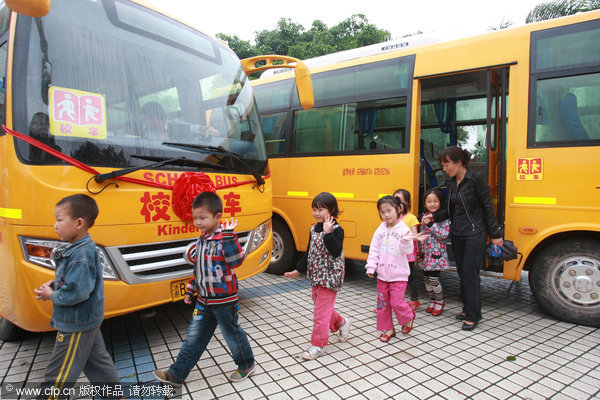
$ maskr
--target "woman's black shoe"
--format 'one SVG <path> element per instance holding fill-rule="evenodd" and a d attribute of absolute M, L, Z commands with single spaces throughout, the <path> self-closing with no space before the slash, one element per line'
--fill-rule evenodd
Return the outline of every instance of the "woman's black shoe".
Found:
<path fill-rule="evenodd" d="M 466 314 L 464 313 L 460 313 L 455 316 L 455 318 L 458 320 L 465 320 L 466 318 Z"/>
<path fill-rule="evenodd" d="M 469 331 L 470 331 L 474 330 L 478 323 L 476 322 L 471 323 L 473 324 L 469 324 L 466 322 L 464 322 L 462 326 L 462 330 Z"/>

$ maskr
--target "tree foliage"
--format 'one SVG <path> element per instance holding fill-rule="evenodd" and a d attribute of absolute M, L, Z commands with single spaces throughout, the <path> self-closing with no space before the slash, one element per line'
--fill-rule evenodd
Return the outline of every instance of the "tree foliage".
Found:
<path fill-rule="evenodd" d="M 282 18 L 278 21 L 276 29 L 270 30 L 262 30 L 255 33 L 254 46 L 248 41 L 241 40 L 237 35 L 229 35 L 222 33 L 217 34 L 218 38 L 227 42 L 230 48 L 241 58 L 245 58 L 261 54 L 276 54 L 290 56 L 301 59 L 305 59 L 382 42 L 391 39 L 390 31 L 380 29 L 370 23 L 364 14 L 355 14 L 330 28 L 320 20 L 314 20 L 308 31 L 300 24 L 294 22 L 288 18 Z"/>
<path fill-rule="evenodd" d="M 555 0 L 539 4 L 531 11 L 529 13 L 526 19 L 526 23 L 530 23 L 540 21 L 571 15 L 581 12 L 592 11 L 590 10 L 600 9 L 600 0 Z"/>

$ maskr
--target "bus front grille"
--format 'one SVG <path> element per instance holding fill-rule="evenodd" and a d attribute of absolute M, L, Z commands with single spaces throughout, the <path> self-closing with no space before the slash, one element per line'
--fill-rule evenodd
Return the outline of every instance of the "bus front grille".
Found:
<path fill-rule="evenodd" d="M 191 243 L 195 243 L 197 239 L 185 239 L 175 241 L 161 242 L 105 248 L 121 280 L 131 284 L 136 284 L 157 281 L 176 279 L 193 275 L 193 267 L 184 260 L 183 256 L 187 246 Z M 251 230 L 237 233 L 239 243 L 245 252 Z"/>

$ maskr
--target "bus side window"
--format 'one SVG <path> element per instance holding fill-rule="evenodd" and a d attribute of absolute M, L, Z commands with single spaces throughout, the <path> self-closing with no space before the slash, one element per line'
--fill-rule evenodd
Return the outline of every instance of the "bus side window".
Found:
<path fill-rule="evenodd" d="M 285 133 L 287 117 L 287 112 L 278 112 L 280 113 L 266 114 L 261 117 L 265 139 L 266 148 L 268 156 L 275 155 L 284 154 L 285 150 Z"/>
<path fill-rule="evenodd" d="M 299 110 L 294 113 L 293 146 L 293 151 L 298 153 L 317 152 L 328 152 L 341 150 L 343 139 L 346 131 L 342 132 L 343 127 L 342 121 L 346 119 L 347 115 L 347 109 L 346 105 L 336 105 L 327 107 L 315 108 L 307 110 Z"/>
<path fill-rule="evenodd" d="M 409 146 L 405 142 L 406 120 L 406 97 L 382 100 L 375 102 L 365 102 L 356 104 L 358 108 L 354 124 L 355 130 L 355 139 L 354 150 L 364 151 L 379 150 L 401 150 L 405 149 Z"/>
<path fill-rule="evenodd" d="M 600 138 L 599 125 L 600 112 L 597 110 L 600 105 L 600 97 L 597 93 L 598 86 L 589 84 L 593 82 L 600 83 L 600 74 L 593 74 L 572 77 L 548 79 L 537 82 L 536 105 L 536 142 L 574 142 Z M 583 86 L 584 78 L 587 84 Z"/>

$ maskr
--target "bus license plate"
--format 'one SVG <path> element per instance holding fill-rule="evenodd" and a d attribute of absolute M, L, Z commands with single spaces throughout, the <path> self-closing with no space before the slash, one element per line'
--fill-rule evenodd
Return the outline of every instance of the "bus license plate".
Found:
<path fill-rule="evenodd" d="M 173 302 L 178 301 L 183 299 L 185 295 L 187 283 L 188 279 L 182 279 L 184 280 L 180 280 L 171 282 L 171 290 Z"/>

